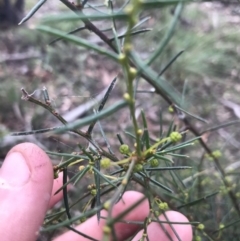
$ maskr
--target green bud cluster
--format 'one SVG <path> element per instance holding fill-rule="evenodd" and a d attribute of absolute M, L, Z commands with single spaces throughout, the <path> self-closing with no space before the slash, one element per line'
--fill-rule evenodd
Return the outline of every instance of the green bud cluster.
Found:
<path fill-rule="evenodd" d="M 222 155 L 221 151 L 217 150 L 214 151 L 210 154 L 205 154 L 205 157 L 208 158 L 209 161 L 213 161 L 215 157 L 216 158 L 220 158 Z"/>
<path fill-rule="evenodd" d="M 141 164 L 136 164 L 134 167 L 134 172 L 139 172 L 143 170 L 143 165 Z"/>
<path fill-rule="evenodd" d="M 178 132 L 172 132 L 170 135 L 170 140 L 174 143 L 178 142 L 179 141 L 182 139 L 182 135 Z"/>
<path fill-rule="evenodd" d="M 91 195 L 96 196 L 97 192 L 97 190 L 95 189 L 93 189 L 90 191 Z"/>
<path fill-rule="evenodd" d="M 122 144 L 119 148 L 120 153 L 123 154 L 129 154 L 130 150 L 128 145 L 124 144 Z"/>
<path fill-rule="evenodd" d="M 212 156 L 216 158 L 220 158 L 222 155 L 221 151 L 220 150 L 216 150 L 212 152 Z"/>
<path fill-rule="evenodd" d="M 227 195 L 228 193 L 228 188 L 227 188 L 223 185 L 219 187 L 219 190 L 222 195 Z"/>
<path fill-rule="evenodd" d="M 153 167 L 158 167 L 159 165 L 159 160 L 155 158 L 153 159 L 151 159 L 150 162 L 150 166 Z"/>
<path fill-rule="evenodd" d="M 163 211 L 169 210 L 168 209 L 168 204 L 166 202 L 162 202 L 158 204 L 159 209 Z"/>
<path fill-rule="evenodd" d="M 111 164 L 111 160 L 107 158 L 104 158 L 103 160 L 102 158 L 100 164 L 102 168 L 109 168 Z"/>
<path fill-rule="evenodd" d="M 92 175 L 93 173 L 94 175 L 94 172 L 91 166 L 89 170 L 88 169 L 88 174 Z"/>

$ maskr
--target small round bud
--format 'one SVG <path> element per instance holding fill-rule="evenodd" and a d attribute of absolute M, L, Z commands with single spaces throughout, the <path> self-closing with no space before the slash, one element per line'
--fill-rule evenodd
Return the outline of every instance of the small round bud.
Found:
<path fill-rule="evenodd" d="M 179 141 L 182 139 L 182 135 L 178 132 L 172 132 L 170 135 L 170 140 L 174 143 L 178 142 Z"/>
<path fill-rule="evenodd" d="M 230 185 L 232 181 L 230 177 L 228 176 L 224 178 L 225 182 Z"/>
<path fill-rule="evenodd" d="M 219 225 L 219 229 L 222 229 L 226 226 L 224 224 L 220 223 Z"/>
<path fill-rule="evenodd" d="M 118 58 L 120 63 L 123 63 L 126 59 L 126 55 L 122 53 L 120 54 L 119 54 Z"/>
<path fill-rule="evenodd" d="M 168 204 L 166 202 L 162 202 L 158 204 L 159 209 L 163 211 L 169 210 L 168 209 Z"/>
<path fill-rule="evenodd" d="M 131 15 L 132 15 L 134 10 L 134 6 L 132 4 L 128 4 L 125 8 L 124 11 L 126 14 Z"/>
<path fill-rule="evenodd" d="M 158 206 L 160 210 L 164 210 L 165 206 L 164 203 L 159 203 Z"/>
<path fill-rule="evenodd" d="M 93 174 L 94 172 L 92 168 L 91 167 L 88 171 L 88 174 Z"/>
<path fill-rule="evenodd" d="M 54 179 L 57 179 L 59 176 L 59 172 L 57 171 L 58 172 L 54 172 Z"/>
<path fill-rule="evenodd" d="M 202 230 L 206 227 L 202 224 L 200 224 L 196 227 L 200 230 Z"/>
<path fill-rule="evenodd" d="M 129 94 L 127 93 L 126 92 L 123 96 L 123 97 L 126 101 L 130 101 L 131 98 Z"/>
<path fill-rule="evenodd" d="M 108 226 L 104 226 L 103 228 L 103 232 L 106 234 L 110 234 L 111 232 L 111 228 Z"/>
<path fill-rule="evenodd" d="M 122 144 L 119 148 L 120 153 L 123 154 L 129 154 L 130 150 L 128 145 L 124 144 Z"/>
<path fill-rule="evenodd" d="M 141 164 L 136 164 L 134 167 L 134 171 L 137 172 L 139 172 L 143 170 L 143 165 Z"/>
<path fill-rule="evenodd" d="M 220 150 L 216 150 L 212 152 L 212 156 L 216 158 L 220 158 L 222 155 L 221 151 Z"/>
<path fill-rule="evenodd" d="M 130 44 L 125 44 L 124 47 L 124 52 L 128 53 L 128 52 L 132 50 L 133 46 Z"/>
<path fill-rule="evenodd" d="M 135 68 L 131 67 L 130 66 L 129 73 L 133 80 L 135 78 L 137 74 L 137 70 Z"/>
<path fill-rule="evenodd" d="M 173 113 L 174 111 L 173 107 L 171 106 L 170 105 L 168 109 L 169 113 Z"/>
<path fill-rule="evenodd" d="M 103 206 L 105 210 L 109 210 L 110 206 L 111 202 L 110 204 L 110 201 L 106 201 Z"/>
<path fill-rule="evenodd" d="M 155 215 L 158 216 L 160 215 L 160 212 L 158 211 L 154 211 Z"/>
<path fill-rule="evenodd" d="M 237 198 L 240 198 L 240 192 L 238 192 L 235 194 Z"/>
<path fill-rule="evenodd" d="M 138 135 L 142 135 L 143 132 L 142 129 L 138 129 L 137 133 Z"/>
<path fill-rule="evenodd" d="M 93 189 L 90 191 L 91 195 L 96 196 L 97 192 L 97 190 L 95 189 Z"/>
<path fill-rule="evenodd" d="M 194 240 L 197 241 L 201 241 L 201 237 L 199 236 L 195 236 Z"/>
<path fill-rule="evenodd" d="M 128 182 L 129 181 L 125 178 L 124 178 L 121 183 L 122 183 L 123 186 L 126 186 Z"/>
<path fill-rule="evenodd" d="M 164 202 L 164 210 L 168 210 L 169 209 L 168 204 L 169 203 Z"/>
<path fill-rule="evenodd" d="M 80 165 L 79 167 L 79 171 L 81 171 L 86 167 L 84 165 Z"/>
<path fill-rule="evenodd" d="M 224 186 L 220 186 L 219 188 L 219 192 L 223 195 L 227 195 L 228 193 L 228 189 Z"/>
<path fill-rule="evenodd" d="M 103 158 L 105 159 L 101 159 L 101 163 L 100 164 L 102 168 L 109 168 L 111 164 L 111 160 L 107 158 Z"/>
<path fill-rule="evenodd" d="M 153 159 L 151 159 L 150 162 L 150 166 L 153 167 L 158 167 L 159 165 L 159 160 L 155 158 Z"/>

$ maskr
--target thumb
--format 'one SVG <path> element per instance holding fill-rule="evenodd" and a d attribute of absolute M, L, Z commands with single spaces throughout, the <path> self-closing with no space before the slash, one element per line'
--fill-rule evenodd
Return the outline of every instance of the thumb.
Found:
<path fill-rule="evenodd" d="M 36 239 L 39 228 L 42 223 L 47 210 L 51 194 L 53 179 L 53 172 L 51 163 L 45 152 L 35 145 L 30 143 L 25 143 L 16 146 L 10 150 L 4 162 L 0 171 L 0 236 L 2 241 L 22 240 L 23 241 L 32 241 Z"/>

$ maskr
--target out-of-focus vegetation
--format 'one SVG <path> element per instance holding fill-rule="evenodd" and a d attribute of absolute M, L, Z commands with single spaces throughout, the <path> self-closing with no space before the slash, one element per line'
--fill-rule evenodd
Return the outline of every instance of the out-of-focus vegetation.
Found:
<path fill-rule="evenodd" d="M 23 16 L 24 6 L 24 0 L 18 0 L 14 1 L 8 0 L 1 0 L 0 3 L 0 27 L 3 28 L 7 28 L 12 26 L 17 25 Z"/>
<path fill-rule="evenodd" d="M 240 134 L 238 130 L 240 114 L 239 83 L 240 34 L 239 27 L 240 19 L 237 2 L 226 4 L 218 2 L 199 2 L 185 5 L 180 18 L 175 28 L 174 35 L 160 56 L 150 66 L 159 74 L 169 61 L 181 51 L 184 51 L 170 67 L 164 72 L 163 76 L 182 98 L 181 107 L 191 114 L 189 118 L 205 144 L 212 152 L 212 156 L 196 141 L 195 145 L 180 150 L 175 157 L 166 156 L 175 162 L 173 166 L 191 166 L 193 170 L 168 173 L 163 177 L 156 173 L 153 175 L 156 180 L 175 190 L 173 195 L 158 188 L 157 193 L 171 208 L 180 210 L 192 221 L 200 221 L 207 228 L 203 231 L 194 228 L 195 237 L 205 240 L 238 240 L 240 235 L 237 222 L 240 218 L 229 192 L 233 193 L 235 201 L 239 203 L 240 194 L 239 181 Z M 53 106 L 67 119 L 70 111 L 82 106 L 81 113 L 70 121 L 92 114 L 93 107 L 97 108 L 97 103 L 88 108 L 85 104 L 101 97 L 98 97 L 117 75 L 119 79 L 107 102 L 109 108 L 117 100 L 121 99 L 127 88 L 123 83 L 124 79 L 121 66 L 105 56 L 72 44 L 66 40 L 62 40 L 50 46 L 45 45 L 55 38 L 32 29 L 41 19 L 51 14 L 52 10 L 57 14 L 57 9 L 52 2 L 50 5 L 43 5 L 45 12 L 40 9 L 32 18 L 24 26 L 0 32 L 0 84 L 1 136 L 2 158 L 13 144 L 27 140 L 36 143 L 46 150 L 71 153 L 79 150 L 77 144 L 79 143 L 87 147 L 87 140 L 68 134 L 58 135 L 54 133 L 37 135 L 14 137 L 8 135 L 13 132 L 34 130 L 57 126 L 62 124 L 44 109 L 31 103 L 21 101 L 21 86 L 30 93 L 35 92 L 34 97 L 43 100 L 42 89 L 46 85 Z M 141 78 L 139 78 L 135 112 L 141 127 L 144 125 L 141 116 L 142 109 L 147 117 L 148 129 L 152 141 L 167 136 L 174 130 L 183 131 L 187 130 L 186 140 L 195 136 L 181 117 L 182 112 L 169 113 L 170 105 L 152 91 L 152 86 Z M 141 27 L 152 30 L 132 37 L 134 49 L 142 59 L 147 60 L 156 49 L 169 29 L 174 13 L 175 5 L 159 9 L 142 11 L 140 19 L 151 16 Z M 114 153 L 118 153 L 119 143 L 115 133 L 121 132 L 125 142 L 133 147 L 133 140 L 126 132 L 135 132 L 128 111 L 122 109 L 119 113 L 100 121 L 101 125 Z M 68 32 L 78 27 L 84 26 L 81 21 L 56 23 L 48 23 L 51 28 Z M 94 33 L 84 30 L 75 34 L 93 43 L 110 50 Z M 113 25 L 111 21 L 99 21 L 95 25 L 106 34 L 113 36 L 111 31 L 104 31 Z M 94 141 L 107 150 L 105 141 L 97 127 L 93 133 Z M 124 33 L 127 27 L 125 22 L 120 21 L 115 24 L 119 34 Z M 213 158 L 219 159 L 220 166 L 225 172 L 223 177 Z M 72 212 L 76 214 L 87 200 L 83 200 Z M 86 11 L 89 15 L 96 12 L 86 4 Z M 234 121 L 236 125 L 230 125 L 220 129 L 220 125 Z M 54 157 L 54 163 L 58 164 L 63 158 Z M 74 200 L 79 192 L 73 192 L 70 202 Z M 97 7 L 98 11 L 106 11 L 104 7 Z M 71 171 L 76 175 L 77 169 L 71 167 Z M 185 154 L 190 158 L 179 158 Z M 206 130 L 215 126 L 219 128 Z M 122 158 L 120 154 L 116 154 L 118 158 Z M 118 3 L 112 3 L 118 8 Z M 136 183 L 130 183 L 129 188 Z M 76 184 L 76 190 L 81 188 Z M 194 117 L 192 115 L 198 116 L 201 120 Z M 218 231 L 225 226 L 228 228 Z M 60 10 L 67 10 L 66 6 Z"/>

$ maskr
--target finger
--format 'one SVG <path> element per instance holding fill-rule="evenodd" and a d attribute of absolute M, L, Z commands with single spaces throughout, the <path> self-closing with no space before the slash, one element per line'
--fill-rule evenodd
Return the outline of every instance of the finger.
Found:
<path fill-rule="evenodd" d="M 4 162 L 0 171 L 0 233 L 1 241 L 10 241 L 14 240 L 28 241 L 32 241 L 36 239 L 39 228 L 42 223 L 47 210 L 51 194 L 53 182 L 53 171 L 51 162 L 45 152 L 35 145 L 30 143 L 23 143 L 25 144 L 20 144 L 11 149 Z"/>
<path fill-rule="evenodd" d="M 190 241 L 192 240 L 192 229 L 191 225 L 181 224 L 172 224 L 171 226 L 168 224 L 163 224 L 163 229 L 160 224 L 155 222 L 152 222 L 147 228 L 147 235 L 149 240 L 152 241 L 157 241 L 161 240 L 162 241 L 168 241 L 172 240 L 175 241 L 179 240 Z M 168 211 L 165 213 L 169 222 L 180 222 L 184 223 L 189 222 L 187 218 L 182 214 L 178 212 L 174 211 Z M 136 241 L 141 239 L 142 238 L 143 230 L 142 230 L 134 237 L 133 241 Z M 166 220 L 163 214 L 158 218 L 162 221 L 166 221 Z M 178 237 L 177 237 L 175 233 L 177 233 Z M 169 236 L 166 234 L 168 232 Z M 147 240 L 146 238 L 143 240 Z M 171 239 L 169 237 L 170 235 Z"/>
<path fill-rule="evenodd" d="M 103 232 L 103 228 L 105 224 L 105 219 L 101 219 L 99 223 L 98 222 L 96 215 L 95 215 L 82 224 L 76 227 L 77 230 L 89 236 L 98 240 L 102 239 Z M 131 206 L 138 201 L 143 198 L 143 194 L 133 191 L 129 191 L 124 194 L 122 199 L 115 205 L 113 209 L 112 216 L 115 217 Z M 123 220 L 138 221 L 143 221 L 149 212 L 149 205 L 147 200 L 145 200 L 125 216 Z M 117 223 L 114 227 L 116 232 L 117 240 L 123 240 L 129 236 L 135 233 L 139 228 L 139 226 L 130 224 L 122 223 Z M 74 241 L 85 241 L 90 240 L 83 237 L 71 231 L 69 231 L 54 240 L 55 241 L 65 241 L 69 240 Z M 102 210 L 101 216 L 107 217 L 107 212 Z"/>

